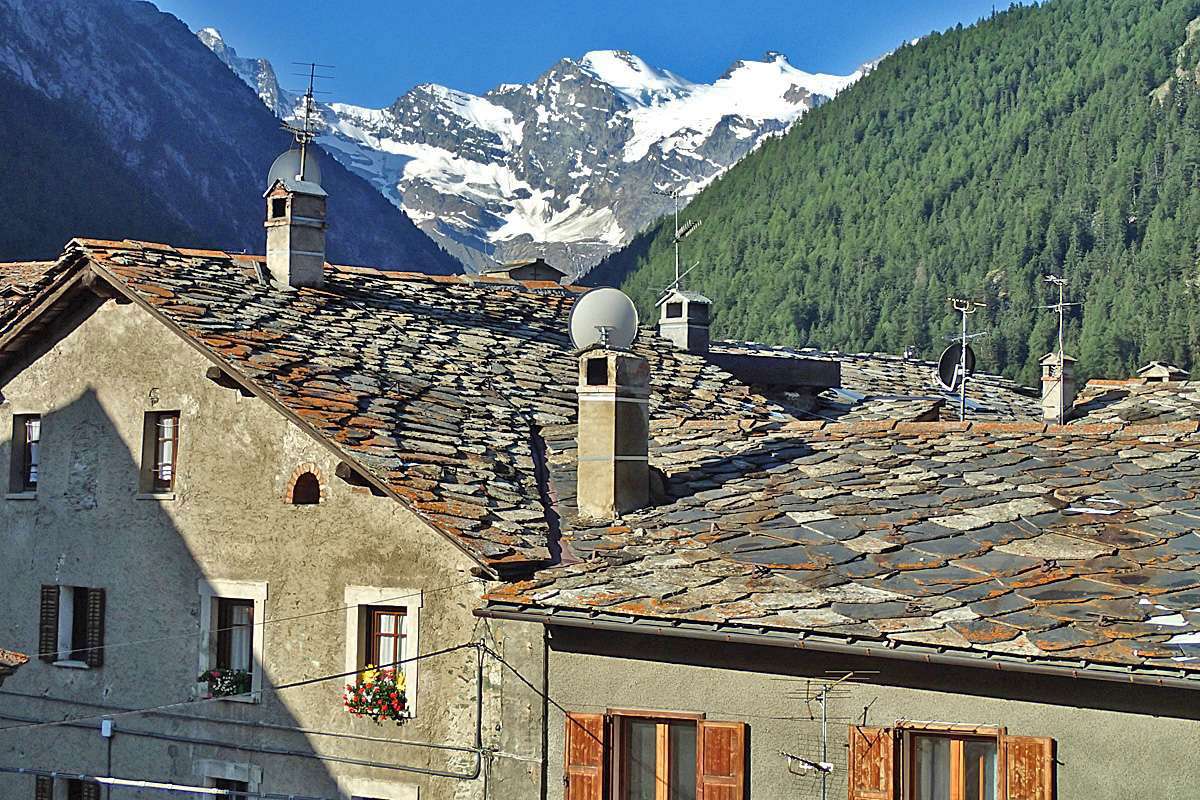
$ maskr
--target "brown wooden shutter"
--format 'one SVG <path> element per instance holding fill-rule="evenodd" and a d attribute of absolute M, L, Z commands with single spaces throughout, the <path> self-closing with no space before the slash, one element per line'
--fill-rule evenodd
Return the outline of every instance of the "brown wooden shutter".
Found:
<path fill-rule="evenodd" d="M 604 715 L 567 713 L 565 745 L 565 800 L 605 800 L 605 765 L 607 752 L 606 735 L 606 719 Z"/>
<path fill-rule="evenodd" d="M 1054 740 L 1050 738 L 1005 736 L 1002 740 L 1003 746 L 1003 759 L 1008 800 L 1053 800 L 1055 787 L 1054 760 Z"/>
<path fill-rule="evenodd" d="M 101 787 L 99 783 L 88 781 L 83 781 L 81 788 L 81 800 L 101 800 Z"/>
<path fill-rule="evenodd" d="M 848 800 L 892 800 L 896 795 L 895 762 L 895 739 L 893 729 L 850 725 L 849 731 Z"/>
<path fill-rule="evenodd" d="M 697 724 L 697 800 L 742 800 L 746 795 L 746 724 L 739 722 L 723 722 L 700 720 Z"/>
<path fill-rule="evenodd" d="M 46 776 L 36 776 L 35 781 L 35 800 L 53 800 L 53 783 L 52 779 Z"/>
<path fill-rule="evenodd" d="M 59 593 L 59 587 L 55 585 L 42 585 L 41 592 L 38 645 L 39 657 L 42 661 L 51 662 L 58 660 L 57 648 L 58 644 Z"/>
<path fill-rule="evenodd" d="M 96 588 L 87 589 L 86 634 L 86 651 L 84 661 L 89 667 L 99 667 L 103 665 L 104 655 L 105 590 Z"/>

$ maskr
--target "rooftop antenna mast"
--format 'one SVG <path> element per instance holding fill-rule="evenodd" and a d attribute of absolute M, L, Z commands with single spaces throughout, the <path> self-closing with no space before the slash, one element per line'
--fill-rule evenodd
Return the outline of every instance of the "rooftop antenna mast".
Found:
<path fill-rule="evenodd" d="M 1057 368 L 1058 383 L 1062 382 L 1065 369 L 1065 313 L 1067 308 L 1082 305 L 1081 303 L 1066 303 L 1066 294 L 1067 280 L 1063 276 L 1047 275 L 1042 279 L 1047 283 L 1057 287 L 1058 291 L 1058 302 L 1050 305 L 1040 306 L 1040 308 L 1056 311 L 1058 315 L 1057 348 L 1058 361 Z M 1064 424 L 1065 414 L 1065 395 L 1064 391 L 1059 391 L 1056 413 L 1058 425 Z"/>
<path fill-rule="evenodd" d="M 317 75 L 317 68 L 334 69 L 332 65 L 319 64 L 315 62 L 300 63 L 296 62 L 297 66 L 307 67 L 307 74 L 301 77 L 308 77 L 308 85 L 303 97 L 302 123 L 298 125 L 285 122 L 281 126 L 291 133 L 300 149 L 300 165 L 297 179 L 306 180 L 308 146 L 316 137 L 314 118 L 316 112 L 315 93 L 315 82 L 316 78 L 331 79 L 333 76 Z"/>
<path fill-rule="evenodd" d="M 679 201 L 681 194 L 677 187 L 669 191 L 654 190 L 655 194 L 672 198 L 674 210 L 674 281 L 667 287 L 667 291 L 674 289 L 679 291 L 683 290 L 682 279 L 693 268 L 681 273 L 680 245 L 682 241 L 700 226 L 701 220 L 694 219 L 686 221 L 681 228 L 679 219 L 680 205 Z"/>
<path fill-rule="evenodd" d="M 968 344 L 970 340 L 985 335 L 987 332 L 979 332 L 968 334 L 968 317 L 980 309 L 986 307 L 985 303 L 968 299 L 956 298 L 952 297 L 948 299 L 954 310 L 961 315 L 960 351 L 959 376 L 960 408 L 960 421 L 965 421 L 966 415 L 966 389 L 968 369 Z"/>

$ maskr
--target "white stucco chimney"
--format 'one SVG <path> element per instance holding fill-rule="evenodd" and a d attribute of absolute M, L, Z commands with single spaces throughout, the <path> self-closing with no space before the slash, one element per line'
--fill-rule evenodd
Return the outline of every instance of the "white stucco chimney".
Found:
<path fill-rule="evenodd" d="M 1074 374 L 1075 359 L 1069 356 L 1064 356 L 1060 365 L 1059 353 L 1049 353 L 1040 360 L 1042 375 L 1042 408 L 1044 420 L 1061 424 L 1065 421 L 1074 401 L 1076 393 L 1076 384 Z"/>
<path fill-rule="evenodd" d="M 660 318 L 658 325 L 659 334 L 673 343 L 676 349 L 699 354 L 708 353 L 710 344 L 710 322 L 711 300 L 697 292 L 674 289 L 659 300 Z"/>
<path fill-rule="evenodd" d="M 579 361 L 577 451 L 577 504 L 581 517 L 598 521 L 609 521 L 648 504 L 650 490 L 648 456 L 649 425 L 648 408 L 650 370 L 647 360 L 628 352 L 596 346 L 582 352 Z"/>
<path fill-rule="evenodd" d="M 266 194 L 266 250 L 267 266 L 276 285 L 295 288 L 322 286 L 324 278 L 327 193 L 320 186 L 320 173 L 314 150 L 311 146 L 304 153 L 297 149 L 289 150 L 276 159 L 269 171 Z"/>

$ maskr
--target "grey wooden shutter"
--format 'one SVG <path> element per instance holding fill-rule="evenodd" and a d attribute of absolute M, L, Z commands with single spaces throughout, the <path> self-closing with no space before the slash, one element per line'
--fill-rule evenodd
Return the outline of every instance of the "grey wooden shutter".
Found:
<path fill-rule="evenodd" d="M 59 589 L 58 585 L 42 585 L 41 592 L 38 644 L 38 656 L 41 660 L 52 663 L 58 659 L 57 649 L 58 645 Z"/>
<path fill-rule="evenodd" d="M 86 627 L 86 649 L 85 662 L 91 667 L 99 667 L 103 665 L 104 657 L 103 645 L 104 641 L 105 589 L 88 588 Z"/>

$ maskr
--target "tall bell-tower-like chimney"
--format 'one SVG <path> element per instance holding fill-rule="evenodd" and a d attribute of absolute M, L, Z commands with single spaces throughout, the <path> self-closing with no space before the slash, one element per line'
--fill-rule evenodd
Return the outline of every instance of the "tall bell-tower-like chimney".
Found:
<path fill-rule="evenodd" d="M 295 146 L 276 158 L 268 173 L 266 193 L 266 264 L 276 285 L 294 288 L 322 286 L 324 280 L 326 213 L 327 195 L 321 185 L 321 174 L 313 142 L 316 136 L 313 120 L 315 112 L 314 82 L 317 77 L 317 63 L 310 66 L 309 85 L 305 94 L 302 125 L 285 124 L 284 128 L 292 133 L 295 139 Z"/>
<path fill-rule="evenodd" d="M 277 286 L 289 286 L 293 288 L 322 286 L 324 277 L 327 195 L 320 184 L 320 171 L 312 148 L 288 150 L 275 160 L 268 175 L 266 198 L 266 250 L 267 266 Z"/>

